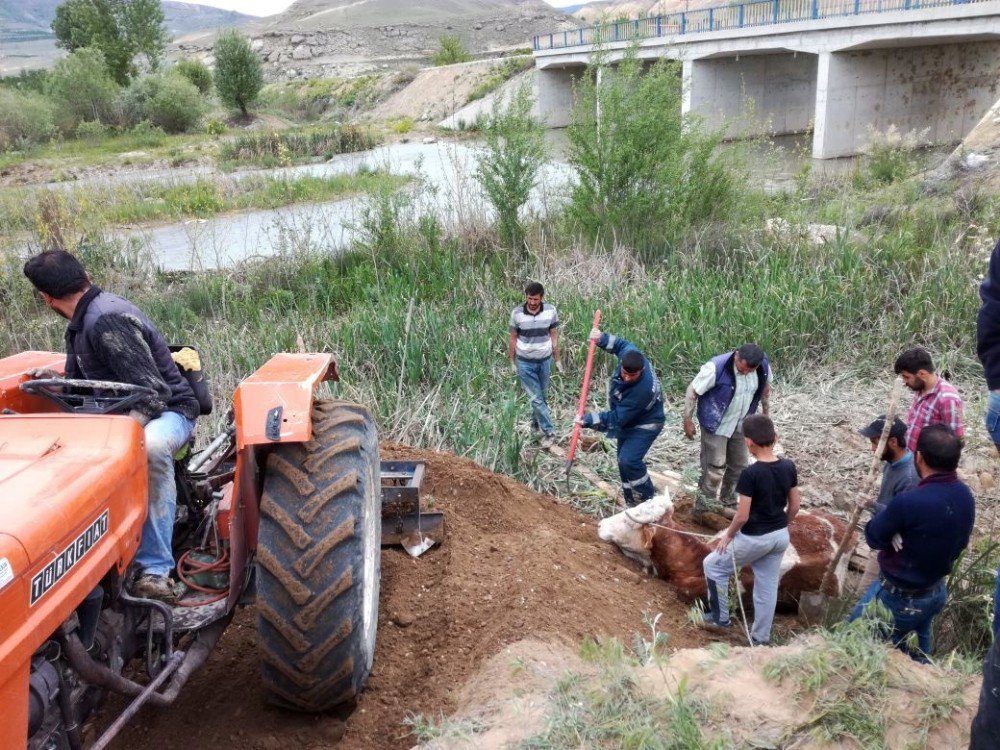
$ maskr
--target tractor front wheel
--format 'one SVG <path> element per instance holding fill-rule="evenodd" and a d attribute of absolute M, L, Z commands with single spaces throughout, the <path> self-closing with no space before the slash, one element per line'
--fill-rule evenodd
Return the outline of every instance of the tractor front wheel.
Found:
<path fill-rule="evenodd" d="M 312 415 L 312 441 L 276 445 L 268 457 L 264 476 L 258 551 L 258 639 L 265 688 L 274 704 L 305 711 L 324 711 L 353 701 L 364 687 L 372 666 L 376 636 L 380 572 L 381 496 L 377 434 L 373 421 L 366 408 L 348 402 L 316 401 Z"/>

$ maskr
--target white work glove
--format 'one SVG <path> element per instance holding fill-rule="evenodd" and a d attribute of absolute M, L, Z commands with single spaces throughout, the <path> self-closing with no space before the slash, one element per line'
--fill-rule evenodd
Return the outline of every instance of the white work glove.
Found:
<path fill-rule="evenodd" d="M 514 374 L 517 375 L 518 371 L 517 363 L 515 361 L 511 361 L 511 369 Z"/>
<path fill-rule="evenodd" d="M 892 536 L 891 543 L 892 547 L 898 554 L 903 548 L 903 541 L 900 534 L 897 533 Z"/>
<path fill-rule="evenodd" d="M 556 360 L 555 358 L 555 366 L 557 371 L 561 374 L 564 372 L 564 367 L 561 361 L 557 358 Z"/>
<path fill-rule="evenodd" d="M 30 379 L 61 379 L 62 376 L 54 370 L 49 368 L 31 368 L 26 373 Z"/>
<path fill-rule="evenodd" d="M 602 334 L 599 328 L 595 326 L 591 330 L 589 336 L 589 340 L 597 341 L 601 338 Z"/>

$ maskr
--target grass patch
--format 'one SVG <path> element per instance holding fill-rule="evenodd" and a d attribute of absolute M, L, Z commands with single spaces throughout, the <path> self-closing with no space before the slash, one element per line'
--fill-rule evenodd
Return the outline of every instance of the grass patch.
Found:
<path fill-rule="evenodd" d="M 245 165 L 276 167 L 327 159 L 339 154 L 371 149 L 380 143 L 381 137 L 372 130 L 351 125 L 325 127 L 321 129 L 292 132 L 246 132 L 221 144 L 218 155 L 219 164 L 224 168 L 232 168 Z"/>
<path fill-rule="evenodd" d="M 565 748 L 640 748 L 652 750 L 720 750 L 734 746 L 728 737 L 707 738 L 701 728 L 710 715 L 710 704 L 688 692 L 682 680 L 676 693 L 661 699 L 651 697 L 640 690 L 634 676 L 634 668 L 639 662 L 616 638 L 598 642 L 588 638 L 581 646 L 581 658 L 597 667 L 590 673 L 569 672 L 559 680 L 551 696 L 551 705 L 544 730 L 519 744 L 521 750 L 553 750 Z"/>
<path fill-rule="evenodd" d="M 206 218 L 230 211 L 274 208 L 299 203 L 319 202 L 378 189 L 392 190 L 402 186 L 409 179 L 380 172 L 362 171 L 357 173 L 324 177 L 310 176 L 248 176 L 238 180 L 199 179 L 192 182 L 160 183 L 143 181 L 124 185 L 85 187 L 67 191 L 43 191 L 35 189 L 9 189 L 0 194 L 0 231 L 10 232 L 33 230 L 41 233 L 53 214 L 70 234 L 90 233 L 114 226 L 186 218 Z"/>
<path fill-rule="evenodd" d="M 532 68 L 534 63 L 531 56 L 506 57 L 501 64 L 494 66 L 486 77 L 472 89 L 467 98 L 467 104 L 483 98 L 500 88 L 504 83 L 519 74 Z"/>

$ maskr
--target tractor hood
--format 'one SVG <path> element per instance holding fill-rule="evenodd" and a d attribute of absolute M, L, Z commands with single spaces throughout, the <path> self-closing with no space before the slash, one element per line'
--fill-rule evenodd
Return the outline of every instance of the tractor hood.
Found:
<path fill-rule="evenodd" d="M 144 512 L 146 501 L 146 462 L 142 428 L 129 417 L 60 414 L 0 416 L 0 538 L 7 536 L 18 542 L 26 554 L 31 565 L 61 549 L 75 532 L 101 516 L 125 492 L 130 503 L 139 504 Z"/>

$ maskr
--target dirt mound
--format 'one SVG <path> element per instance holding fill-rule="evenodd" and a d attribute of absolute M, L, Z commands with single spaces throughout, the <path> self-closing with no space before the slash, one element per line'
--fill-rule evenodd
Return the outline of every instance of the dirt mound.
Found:
<path fill-rule="evenodd" d="M 459 687 L 487 660 L 508 645 L 527 637 L 539 637 L 576 648 L 584 635 L 608 634 L 630 639 L 633 633 L 645 630 L 642 612 L 664 612 L 659 628 L 671 631 L 671 646 L 694 646 L 706 642 L 704 633 L 684 626 L 686 608 L 663 582 L 647 578 L 612 547 L 597 539 L 594 520 L 464 458 L 389 445 L 382 447 L 383 458 L 424 460 L 427 466 L 423 495 L 446 513 L 447 535 L 444 544 L 413 560 L 401 548 L 384 549 L 378 642 L 372 679 L 355 712 L 347 718 L 342 748 L 405 748 L 414 744 L 403 721 L 407 714 L 452 712 Z M 345 729 L 340 720 L 285 712 L 267 707 L 259 683 L 253 611 L 241 611 L 204 669 L 194 677 L 176 705 L 165 711 L 146 709 L 113 746 L 119 750 L 143 746 L 172 750 L 199 748 L 255 750 L 328 747 Z"/>

